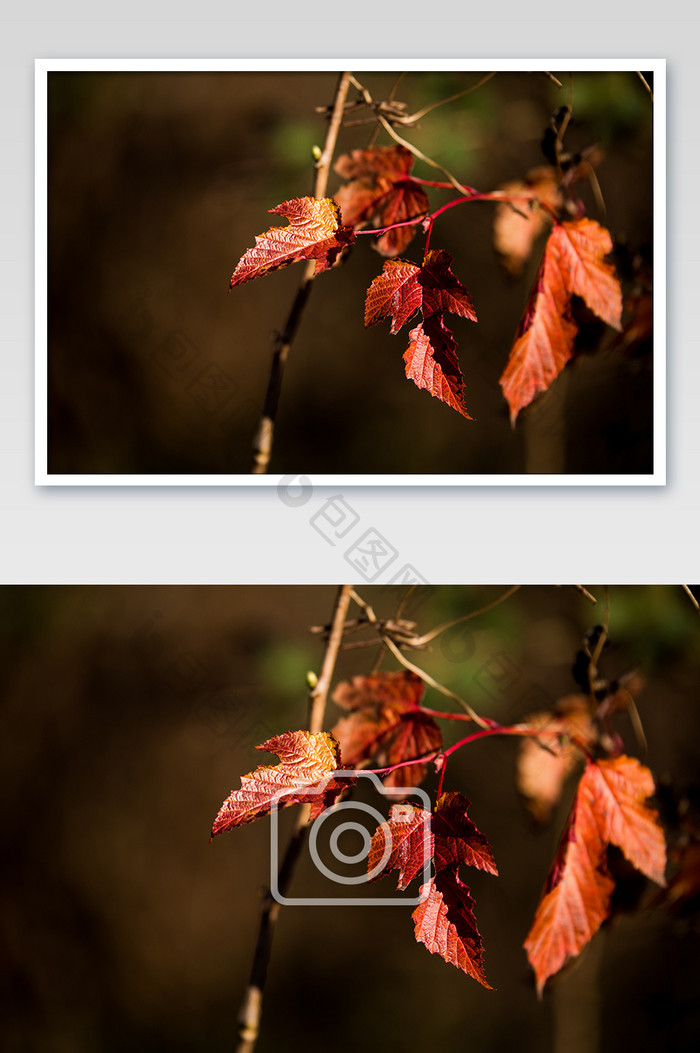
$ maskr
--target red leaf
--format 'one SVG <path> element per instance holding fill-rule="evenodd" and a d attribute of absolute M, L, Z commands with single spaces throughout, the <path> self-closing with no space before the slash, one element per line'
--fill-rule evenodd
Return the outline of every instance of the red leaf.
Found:
<path fill-rule="evenodd" d="M 426 899 L 418 905 L 412 915 L 415 925 L 415 938 L 423 943 L 431 953 L 438 954 L 447 962 L 454 965 L 480 982 L 484 987 L 491 989 L 486 979 L 483 963 L 483 946 L 474 915 L 474 903 L 468 887 L 462 883 L 456 871 L 448 869 L 440 872 L 420 889 L 421 895 L 426 894 Z"/>
<path fill-rule="evenodd" d="M 338 742 L 328 733 L 314 734 L 304 730 L 277 735 L 256 748 L 277 754 L 281 764 L 258 767 L 255 771 L 241 777 L 241 789 L 231 793 L 221 806 L 212 828 L 212 837 L 224 831 L 253 821 L 269 813 L 276 798 L 280 808 L 293 804 L 310 802 L 312 819 L 316 817 L 348 787 L 354 783 L 352 778 L 336 780 L 327 777 L 341 766 Z"/>
<path fill-rule="evenodd" d="M 351 767 L 357 767 L 366 760 L 374 758 L 378 766 L 385 767 L 433 752 L 442 744 L 441 730 L 432 718 L 418 710 L 418 704 L 424 692 L 424 685 L 416 674 L 407 672 L 379 673 L 339 684 L 332 697 L 337 704 L 352 712 L 341 719 L 331 731 L 340 744 L 345 763 Z M 425 776 L 426 764 L 408 766 L 386 776 L 384 786 L 417 786 Z"/>
<path fill-rule="evenodd" d="M 516 774 L 516 785 L 534 819 L 539 823 L 546 823 L 551 817 L 552 811 L 559 799 L 565 781 L 583 757 L 581 749 L 571 742 L 571 736 L 584 745 L 592 745 L 596 738 L 596 731 L 592 720 L 589 699 L 582 695 L 566 696 L 558 702 L 553 712 L 541 712 L 530 715 L 524 721 L 531 729 L 539 731 L 537 738 L 523 738 L 519 745 Z"/>
<path fill-rule="evenodd" d="M 538 993 L 542 993 L 545 982 L 586 945 L 608 916 L 614 882 L 607 868 L 606 853 L 608 844 L 616 844 L 635 867 L 663 885 L 666 853 L 663 834 L 654 811 L 644 803 L 654 789 L 652 774 L 633 758 L 622 756 L 614 759 L 588 763 L 580 782 L 572 810 L 524 948 L 536 974 Z"/>
<path fill-rule="evenodd" d="M 273 227 L 265 233 L 257 237 L 255 247 L 247 250 L 239 262 L 230 279 L 230 288 L 241 284 L 298 261 L 314 259 L 316 263 L 315 275 L 331 267 L 343 248 L 356 240 L 351 227 L 341 225 L 338 206 L 332 198 L 303 197 L 285 201 L 269 212 L 289 218 L 289 225 L 283 228 Z"/>
<path fill-rule="evenodd" d="M 403 146 L 397 146 L 355 150 L 339 158 L 335 165 L 337 173 L 352 181 L 338 191 L 334 196 L 342 211 L 344 223 L 356 229 L 370 224 L 377 229 L 415 218 L 419 220 L 429 210 L 429 200 L 422 186 L 407 176 L 413 166 L 413 154 Z M 388 231 L 372 245 L 382 255 L 395 256 L 405 249 L 414 236 L 415 226 L 407 226 Z"/>
<path fill-rule="evenodd" d="M 368 327 L 387 317 L 392 318 L 391 333 L 395 334 L 422 305 L 423 293 L 420 281 L 421 267 L 401 258 L 386 261 L 382 273 L 375 278 L 367 291 L 364 324 Z"/>
<path fill-rule="evenodd" d="M 494 246 L 504 267 L 512 277 L 516 277 L 521 274 L 525 263 L 530 257 L 535 239 L 552 223 L 548 211 L 536 205 L 543 204 L 556 211 L 563 204 L 559 184 L 559 174 L 556 168 L 549 166 L 541 166 L 530 170 L 524 180 L 517 180 L 502 185 L 499 189 L 502 193 L 512 196 L 522 195 L 534 197 L 534 203 L 514 202 L 515 208 L 510 203 L 501 203 L 496 206 L 494 217 Z"/>
<path fill-rule="evenodd" d="M 444 324 L 440 316 L 432 316 L 410 332 L 408 347 L 404 354 L 406 376 L 420 388 L 427 390 L 432 396 L 439 399 L 468 419 L 473 419 L 467 411 L 464 399 L 464 381 L 456 354 L 456 342 L 452 333 Z"/>
<path fill-rule="evenodd" d="M 379 867 L 386 851 L 390 847 L 390 853 L 384 864 L 369 880 L 376 880 L 395 869 L 399 871 L 398 888 L 402 890 L 418 875 L 423 871 L 426 861 L 433 857 L 433 835 L 431 829 L 431 813 L 408 803 L 393 804 L 388 821 L 378 826 L 372 838 L 368 859 L 368 872 L 372 873 L 374 869 Z"/>
<path fill-rule="evenodd" d="M 438 800 L 432 826 L 435 841 L 434 862 L 436 871 L 447 868 L 457 868 L 460 862 L 488 872 L 494 875 L 498 874 L 489 842 L 466 814 L 470 803 L 465 796 L 457 792 L 449 792 L 442 795 Z"/>
<path fill-rule="evenodd" d="M 386 261 L 382 273 L 375 278 L 367 292 L 365 308 L 365 327 L 371 326 L 387 316 L 392 319 L 391 333 L 396 333 L 401 327 L 420 308 L 424 318 L 449 311 L 474 321 L 478 320 L 467 288 L 456 278 L 451 269 L 453 258 L 443 250 L 432 250 L 425 258 L 422 267 L 401 259 Z"/>
<path fill-rule="evenodd" d="M 410 881 L 423 871 L 426 859 L 431 859 L 436 872 L 446 869 L 457 870 L 461 862 L 496 875 L 497 870 L 489 842 L 466 814 L 470 803 L 461 793 L 444 793 L 437 802 L 434 815 L 411 804 L 394 805 L 389 820 L 377 828 L 373 837 L 368 860 L 368 870 L 372 870 L 380 864 L 386 850 L 390 845 L 390 853 L 380 871 L 372 877 L 372 881 L 395 869 L 399 870 L 398 889 L 405 889 Z"/>
<path fill-rule="evenodd" d="M 512 424 L 522 408 L 550 386 L 572 356 L 577 328 L 570 315 L 570 302 L 573 295 L 579 295 L 594 313 L 612 327 L 619 330 L 622 305 L 621 290 L 612 266 L 603 261 L 613 247 L 608 231 L 587 218 L 556 225 L 548 239 L 542 263 L 536 279 L 507 364 L 500 381 L 503 392 L 509 404 Z"/>

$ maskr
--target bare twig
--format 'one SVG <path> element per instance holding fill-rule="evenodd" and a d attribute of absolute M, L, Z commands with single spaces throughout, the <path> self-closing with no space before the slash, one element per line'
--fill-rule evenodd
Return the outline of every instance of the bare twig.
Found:
<path fill-rule="evenodd" d="M 640 71 L 636 71 L 638 77 L 642 82 L 649 94 L 651 99 L 653 103 L 653 92 L 649 84 L 643 75 Z"/>
<path fill-rule="evenodd" d="M 483 728 L 490 727 L 489 723 L 479 716 L 465 700 L 437 681 L 422 669 L 411 662 L 403 655 L 400 649 L 389 634 L 384 630 L 383 625 L 377 618 L 372 608 L 353 589 L 352 594 L 353 601 L 364 610 L 368 619 L 375 627 L 379 637 L 385 646 L 405 668 L 419 676 L 423 682 L 459 704 L 474 722 Z"/>
<path fill-rule="evenodd" d="M 306 266 L 298 289 L 283 330 L 276 336 L 264 404 L 254 443 L 254 458 L 251 474 L 265 474 L 268 468 L 274 439 L 274 430 L 285 365 L 291 345 L 296 334 L 311 288 L 314 277 L 316 261 L 309 261 Z M 344 106 L 351 80 L 351 72 L 345 72 L 340 75 L 322 153 L 315 164 L 316 173 L 314 196 L 319 199 L 325 196 L 331 162 L 342 121 Z"/>
<path fill-rule="evenodd" d="M 268 891 L 263 901 L 257 940 L 249 982 L 238 1020 L 238 1040 L 235 1053 L 253 1053 L 258 1036 L 262 1009 L 262 1001 L 274 932 L 280 909 L 280 905 Z M 331 627 L 327 641 L 320 673 L 309 697 L 309 730 L 316 734 L 322 730 L 326 701 L 338 654 L 351 594 L 351 586 L 341 586 L 337 595 Z M 282 897 L 286 893 L 308 829 L 310 805 L 303 805 L 300 811 L 278 873 L 278 887 Z"/>
<path fill-rule="evenodd" d="M 604 612 L 602 628 L 594 649 L 589 661 L 588 668 L 588 679 L 591 698 L 595 698 L 595 681 L 598 677 L 598 663 L 608 637 L 610 610 L 609 588 L 605 585 L 604 590 Z"/>
<path fill-rule="evenodd" d="M 457 617 L 414 639 L 413 646 L 421 646 L 433 640 L 444 631 L 456 625 L 473 619 L 483 614 L 497 606 L 506 600 L 522 587 L 519 585 L 515 585 L 508 588 L 507 590 L 494 600 L 473 611 L 461 616 Z"/>
<path fill-rule="evenodd" d="M 557 87 L 562 88 L 563 86 L 561 82 L 549 71 L 542 71 L 546 77 L 550 79 Z"/>
<path fill-rule="evenodd" d="M 424 116 L 440 106 L 457 100 L 475 91 L 485 84 L 495 76 L 497 71 L 489 73 L 475 84 L 470 87 L 451 96 L 428 105 L 411 115 L 406 117 L 402 123 L 409 124 L 414 124 Z"/>
<path fill-rule="evenodd" d="M 573 74 L 569 73 L 569 97 L 565 115 L 559 128 L 555 144 L 555 154 L 559 171 L 561 172 L 561 154 L 564 136 L 568 127 L 573 111 Z"/>

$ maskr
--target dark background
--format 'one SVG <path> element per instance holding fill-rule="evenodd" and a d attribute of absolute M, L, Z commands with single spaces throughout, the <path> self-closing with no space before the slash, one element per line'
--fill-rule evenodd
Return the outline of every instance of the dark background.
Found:
<path fill-rule="evenodd" d="M 284 200 L 312 192 L 312 145 L 323 143 L 325 124 L 314 108 L 332 102 L 337 73 L 83 73 L 53 72 L 48 75 L 49 329 L 48 465 L 50 473 L 244 473 L 250 470 L 251 446 L 266 386 L 273 332 L 283 326 L 302 270 L 299 264 L 227 293 L 228 279 L 242 253 L 276 221 L 266 210 Z M 541 243 L 522 279 L 506 281 L 491 247 L 492 204 L 478 203 L 450 211 L 435 224 L 431 245 L 455 256 L 454 272 L 470 288 L 480 324 L 453 319 L 472 423 L 406 381 L 402 358 L 408 330 L 392 338 L 386 325 L 363 329 L 364 294 L 384 262 L 362 238 L 343 267 L 321 276 L 303 318 L 286 374 L 270 471 L 333 473 L 651 472 L 652 468 L 652 400 L 650 347 L 633 356 L 610 346 L 614 332 L 583 314 L 577 359 L 548 395 L 511 429 L 499 382 L 538 262 Z M 542 74 L 502 73 L 467 97 L 440 107 L 402 134 L 469 184 L 488 191 L 544 162 L 539 143 L 551 112 L 568 99 L 568 75 L 561 90 Z M 627 256 L 651 252 L 652 106 L 641 81 L 631 72 L 574 74 L 574 117 L 565 145 L 575 151 L 597 141 L 606 155 L 597 172 L 608 212 L 602 217 L 587 185 L 581 191 L 589 213 L 625 243 Z M 412 112 L 478 82 L 482 73 L 408 73 L 395 93 Z M 388 97 L 397 76 L 392 73 L 361 73 L 375 100 Z M 368 127 L 344 130 L 337 152 L 368 144 Z M 404 255 L 420 263 L 423 238 L 416 238 Z M 426 178 L 441 177 L 420 161 L 413 173 Z M 435 206 L 451 198 L 442 191 L 432 191 Z M 342 183 L 331 173 L 329 194 Z"/>
<path fill-rule="evenodd" d="M 336 591 L 330 587 L 112 587 L 2 588 L 0 600 L 3 681 L 2 792 L 3 867 L 0 882 L 0 943 L 5 980 L 0 1007 L 0 1046 L 9 1053 L 119 1053 L 123 1051 L 230 1050 L 255 942 L 260 891 L 269 879 L 269 821 L 262 820 L 208 842 L 212 819 L 241 774 L 270 759 L 253 748 L 272 734 L 306 726 L 306 671 L 319 669 L 323 644 L 307 630 L 330 619 Z M 445 789 L 460 789 L 473 801 L 469 813 L 492 844 L 501 875 L 468 874 L 485 948 L 489 992 L 415 942 L 409 907 L 284 908 L 281 915 L 268 978 L 259 1051 L 458 1049 L 617 1053 L 618 1049 L 686 1051 L 699 1032 L 697 921 L 671 918 L 663 908 L 617 915 L 568 977 L 552 985 L 540 1004 L 522 946 L 570 804 L 570 783 L 551 826 L 535 832 L 513 786 L 515 741 L 495 737 L 471 744 L 451 759 Z M 512 722 L 576 690 L 570 669 L 584 631 L 602 618 L 603 590 L 592 585 L 596 608 L 571 588 L 528 587 L 476 620 L 446 633 L 413 659 L 488 717 Z M 637 704 L 649 744 L 645 761 L 657 776 L 684 788 L 698 778 L 698 616 L 679 587 L 612 587 L 610 635 L 601 670 L 609 678 L 636 667 L 646 682 Z M 440 587 L 418 591 L 406 610 L 423 631 L 498 597 L 503 587 Z M 375 652 L 359 650 L 342 653 L 336 679 L 370 670 Z M 389 586 L 361 590 L 381 617 L 394 613 L 399 593 Z M 294 875 L 292 895 L 313 895 L 319 883 L 306 856 Z M 629 753 L 643 757 L 628 719 L 616 721 Z M 449 701 L 429 689 L 425 705 L 450 710 Z M 337 708 L 329 704 L 327 729 L 337 720 Z"/>

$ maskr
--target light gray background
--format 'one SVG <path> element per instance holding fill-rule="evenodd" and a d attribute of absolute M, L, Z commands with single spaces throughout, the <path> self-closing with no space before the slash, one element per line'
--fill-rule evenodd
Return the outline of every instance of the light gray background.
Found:
<path fill-rule="evenodd" d="M 320 20 L 318 4 L 265 4 L 266 22 L 235 17 L 264 10 L 226 2 L 200 6 L 126 1 L 100 14 L 94 3 L 64 3 L 59 21 L 55 5 L 35 4 L 31 21 L 3 19 L 1 32 L 2 126 L 0 240 L 0 315 L 2 322 L 0 397 L 0 580 L 7 582 L 322 582 L 353 576 L 342 554 L 348 545 L 327 543 L 308 522 L 334 491 L 315 487 L 298 508 L 281 502 L 275 489 L 34 488 L 33 481 L 33 277 L 34 59 L 38 57 L 343 57 L 470 58 L 499 57 L 644 57 L 668 59 L 668 301 L 668 484 L 666 488 L 482 488 L 385 491 L 346 487 L 341 490 L 359 518 L 358 531 L 374 528 L 400 553 L 391 568 L 376 580 L 383 583 L 407 563 L 429 581 L 686 581 L 698 577 L 700 410 L 698 349 L 700 262 L 697 182 L 700 170 L 697 58 L 698 20 L 685 17 L 690 7 L 681 2 L 609 4 L 593 0 L 569 10 L 587 19 L 562 18 L 562 3 L 540 3 L 530 8 L 504 0 L 494 9 L 495 21 L 479 20 L 478 9 L 450 3 L 436 8 L 426 4 L 372 4 L 377 21 Z"/>

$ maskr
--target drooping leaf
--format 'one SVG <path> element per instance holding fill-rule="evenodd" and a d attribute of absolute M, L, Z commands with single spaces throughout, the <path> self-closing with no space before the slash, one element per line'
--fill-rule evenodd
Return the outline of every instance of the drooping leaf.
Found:
<path fill-rule="evenodd" d="M 339 175 L 352 180 L 333 195 L 341 208 L 345 223 L 355 229 L 370 225 L 377 229 L 416 218 L 417 222 L 429 209 L 429 200 L 422 186 L 408 176 L 414 160 L 410 151 L 399 145 L 355 150 L 338 158 L 334 168 Z M 414 236 L 416 226 L 411 225 L 388 231 L 373 243 L 373 247 L 384 256 L 396 256 L 405 249 Z"/>
<path fill-rule="evenodd" d="M 288 227 L 273 227 L 265 233 L 256 237 L 255 246 L 244 253 L 230 278 L 230 289 L 298 261 L 316 260 L 315 275 L 331 267 L 343 248 L 356 240 L 351 226 L 342 225 L 338 206 L 332 198 L 301 197 L 286 201 L 268 211 L 283 216 L 289 220 Z"/>
<path fill-rule="evenodd" d="M 517 201 L 513 204 L 503 202 L 497 205 L 494 214 L 494 247 L 504 267 L 513 278 L 519 276 L 531 254 L 535 240 L 551 225 L 551 218 L 546 209 L 538 206 L 545 205 L 556 212 L 562 205 L 559 174 L 555 166 L 540 166 L 529 171 L 524 180 L 511 181 L 499 187 L 499 191 L 511 196 L 533 197 L 533 204 Z"/>
<path fill-rule="evenodd" d="M 214 821 L 211 838 L 224 831 L 251 822 L 269 813 L 274 801 L 280 807 L 301 803 L 310 803 L 312 819 L 316 817 L 355 781 L 351 778 L 335 779 L 328 777 L 341 766 L 341 757 L 337 741 L 328 733 L 313 733 L 303 730 L 275 736 L 256 748 L 276 754 L 280 759 L 279 765 L 264 765 L 241 777 L 241 789 L 232 791 L 223 803 Z"/>
<path fill-rule="evenodd" d="M 473 419 L 467 411 L 464 398 L 464 379 L 460 369 L 456 353 L 457 344 L 451 331 L 447 328 L 439 315 L 433 315 L 410 332 L 408 346 L 404 354 L 406 376 L 420 388 L 426 390 L 468 419 Z"/>
<path fill-rule="evenodd" d="M 523 722 L 539 733 L 537 738 L 524 737 L 519 744 L 516 773 L 516 785 L 536 823 L 545 824 L 551 817 L 552 811 L 560 798 L 564 782 L 584 756 L 580 748 L 572 742 L 572 738 L 586 746 L 592 745 L 597 737 L 592 718 L 589 698 L 583 695 L 572 695 L 559 700 L 552 712 L 539 712 L 526 717 Z"/>
<path fill-rule="evenodd" d="M 595 314 L 612 327 L 619 330 L 622 306 L 621 289 L 612 266 L 604 261 L 612 249 L 612 242 L 608 231 L 590 219 L 583 219 L 557 224 L 548 238 L 542 262 L 500 383 L 510 408 L 511 423 L 515 422 L 519 412 L 533 400 L 535 396 L 548 388 L 572 356 L 577 328 L 571 317 L 571 296 L 580 296 Z"/>
<path fill-rule="evenodd" d="M 475 979 L 485 987 L 491 989 L 486 979 L 483 962 L 483 946 L 474 915 L 474 903 L 469 889 L 460 879 L 455 869 L 445 869 L 437 873 L 420 891 L 426 898 L 418 905 L 413 913 L 416 940 L 423 943 L 432 954 L 438 954 L 447 962 L 454 965 Z"/>
<path fill-rule="evenodd" d="M 421 712 L 418 706 L 424 692 L 424 685 L 417 675 L 407 670 L 394 673 L 379 673 L 364 677 L 360 676 L 338 685 L 332 697 L 336 703 L 351 712 L 337 723 L 332 732 L 340 744 L 345 764 L 355 767 L 372 758 L 378 767 L 388 767 L 399 762 L 428 754 L 439 748 L 442 742 L 441 730 L 430 716 Z M 422 782 L 426 769 L 425 764 L 407 766 L 387 775 L 383 784 L 388 787 L 414 786 Z"/>
<path fill-rule="evenodd" d="M 393 804 L 388 821 L 378 826 L 372 838 L 368 859 L 368 872 L 372 875 L 370 880 L 377 880 L 392 870 L 399 870 L 398 888 L 403 891 L 413 879 L 423 872 L 427 860 L 432 859 L 434 842 L 431 826 L 431 812 L 408 803 Z"/>
<path fill-rule="evenodd" d="M 441 795 L 437 802 L 432 824 L 434 839 L 434 863 L 436 871 L 448 868 L 456 868 L 462 863 L 485 871 L 494 875 L 498 874 L 491 847 L 487 839 L 466 814 L 471 802 L 459 792 L 449 792 Z"/>
<path fill-rule="evenodd" d="M 656 814 L 645 802 L 654 789 L 652 774 L 633 758 L 623 757 L 588 763 L 580 782 L 571 812 L 525 947 L 536 976 L 538 993 L 542 993 L 546 980 L 557 972 L 569 959 L 578 955 L 608 916 L 614 883 L 607 866 L 606 853 L 608 843 L 618 846 L 632 864 L 660 884 L 664 884 L 665 842 Z"/>

